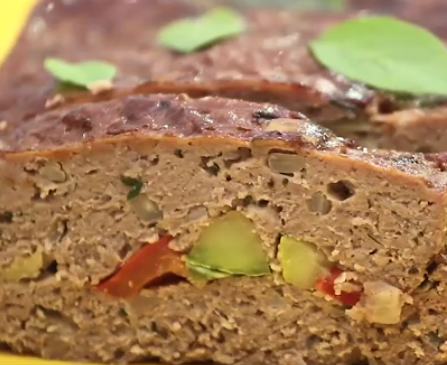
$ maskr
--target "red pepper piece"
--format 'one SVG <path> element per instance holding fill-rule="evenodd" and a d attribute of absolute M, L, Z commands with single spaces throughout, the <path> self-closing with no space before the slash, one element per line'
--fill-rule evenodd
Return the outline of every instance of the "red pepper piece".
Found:
<path fill-rule="evenodd" d="M 360 300 L 362 295 L 362 291 L 352 292 L 342 292 L 338 296 L 335 292 L 335 281 L 344 271 L 336 267 L 332 267 L 328 275 L 321 279 L 317 281 L 316 285 L 317 289 L 326 294 L 346 305 L 351 307 L 356 305 Z"/>
<path fill-rule="evenodd" d="M 96 289 L 114 297 L 123 298 L 129 298 L 137 295 L 145 285 L 168 274 L 174 274 L 182 277 L 186 277 L 186 268 L 180 254 L 170 249 L 167 245 L 173 237 L 163 237 L 156 242 L 147 245 L 137 252 L 124 263 L 118 271 L 109 278 L 96 286 Z"/>

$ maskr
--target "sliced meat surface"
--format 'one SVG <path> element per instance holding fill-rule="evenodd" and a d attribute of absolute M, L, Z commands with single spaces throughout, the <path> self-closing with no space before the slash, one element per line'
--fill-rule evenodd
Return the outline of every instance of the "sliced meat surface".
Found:
<path fill-rule="evenodd" d="M 424 279 L 425 268 L 444 245 L 446 174 L 439 169 L 437 163 L 425 159 L 422 155 L 384 151 L 369 151 L 359 148 L 351 141 L 336 137 L 332 132 L 300 118 L 297 114 L 273 105 L 217 98 L 190 99 L 185 96 L 158 95 L 146 96 L 139 95 L 109 101 L 86 104 L 48 112 L 30 120 L 5 136 L 1 153 L 0 177 L 3 188 L 0 203 L 0 210 L 5 217 L 2 226 L 3 265 L 7 266 L 13 258 L 40 250 L 41 239 L 47 242 L 44 251 L 58 262 L 59 271 L 74 281 L 97 283 L 111 274 L 128 254 L 140 248 L 147 239 L 166 232 L 175 237 L 173 245 L 181 251 L 191 249 L 208 217 L 214 217 L 234 206 L 255 216 L 259 231 L 265 234 L 265 248 L 271 257 L 274 253 L 278 235 L 290 235 L 313 242 L 330 257 L 362 277 L 379 278 L 386 269 L 388 280 L 403 290 L 414 290 Z M 142 191 L 161 213 L 154 225 L 141 220 L 134 207 L 125 201 L 129 187 L 121 182 L 121 175 L 140 180 Z M 247 201 L 269 201 L 268 207 L 257 212 L 256 203 L 245 205 Z M 200 220 L 189 218 L 198 206 L 205 212 Z M 326 200 L 329 209 L 320 210 L 314 199 Z M 413 265 L 419 269 L 417 275 L 408 271 Z"/>
<path fill-rule="evenodd" d="M 271 104 L 212 97 L 192 99 L 185 95 L 152 95 L 131 96 L 69 106 L 40 114 L 4 134 L 0 160 L 0 321 L 3 328 L 0 340 L 14 350 L 58 359 L 125 363 L 156 359 L 169 362 L 213 361 L 239 365 L 260 364 L 267 359 L 279 364 L 334 365 L 360 365 L 369 358 L 385 365 L 441 365 L 447 356 L 443 349 L 435 349 L 425 337 L 445 341 L 442 323 L 428 320 L 431 312 L 423 308 L 443 308 L 445 299 L 432 293 L 442 273 L 445 242 L 447 173 L 441 168 L 441 157 L 378 150 L 369 152 L 288 110 Z M 184 274 L 190 253 L 196 248 L 205 231 L 232 211 L 247 221 L 249 230 L 237 232 L 256 236 L 256 242 L 267 266 L 259 277 L 224 272 L 199 285 Z M 317 284 L 306 289 L 286 281 L 285 257 L 302 265 L 315 264 L 323 277 L 307 276 Z M 302 256 L 292 253 L 279 255 L 284 236 L 292 241 L 292 249 L 308 247 L 325 260 L 300 262 Z M 178 275 L 173 283 L 159 276 L 166 272 Z M 414 328 L 414 316 L 421 315 L 418 327 Z M 132 274 L 132 264 L 144 277 Z M 329 279 L 324 276 L 326 266 L 331 272 Z M 145 270 L 144 259 L 154 270 Z"/>

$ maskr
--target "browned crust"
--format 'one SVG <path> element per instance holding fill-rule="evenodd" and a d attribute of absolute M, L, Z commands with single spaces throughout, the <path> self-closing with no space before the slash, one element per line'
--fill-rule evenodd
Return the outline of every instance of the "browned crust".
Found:
<path fill-rule="evenodd" d="M 88 100 L 102 100 L 134 92 L 153 93 L 187 92 L 197 96 L 215 94 L 231 97 L 239 97 L 255 100 L 281 100 L 290 108 L 308 113 L 313 116 L 315 111 L 324 111 L 323 119 L 337 119 L 345 117 L 352 117 L 356 114 L 345 108 L 345 104 L 362 109 L 371 98 L 371 91 L 326 71 L 314 61 L 307 49 L 307 42 L 329 26 L 347 17 L 349 15 L 317 12 L 292 12 L 277 10 L 249 10 L 246 14 L 249 29 L 245 34 L 211 48 L 189 55 L 181 55 L 159 46 L 155 37 L 161 26 L 172 20 L 200 13 L 206 8 L 202 1 L 184 0 L 154 1 L 150 8 L 141 0 L 127 3 L 117 0 L 95 2 L 95 12 L 102 14 L 101 18 L 91 16 L 90 0 L 78 0 L 72 5 L 63 6 L 56 2 L 51 13 L 46 13 L 43 5 L 35 11 L 15 48 L 0 73 L 0 119 L 9 121 L 12 126 L 45 110 L 45 104 L 60 92 L 54 79 L 43 68 L 43 59 L 50 56 L 71 60 L 102 59 L 114 63 L 120 70 L 112 92 L 98 96 L 68 92 L 66 96 L 67 102 L 84 102 Z M 123 13 L 133 20 L 131 25 L 110 31 L 112 23 L 121 22 Z M 352 98 L 353 87 L 356 95 Z"/>
<path fill-rule="evenodd" d="M 360 14 L 352 11 L 343 14 L 292 10 L 244 10 L 248 25 L 248 33 L 191 55 L 180 55 L 157 45 L 156 35 L 161 26 L 175 19 L 196 15 L 208 8 L 226 1 L 180 0 L 153 0 L 149 8 L 144 0 L 125 2 L 118 0 L 98 0 L 93 6 L 89 0 L 79 0 L 67 3 L 44 0 L 36 7 L 18 43 L 0 72 L 0 119 L 9 121 L 9 128 L 44 111 L 48 105 L 58 108 L 60 104 L 50 103 L 60 91 L 54 79 L 43 68 L 43 58 L 51 56 L 72 60 L 103 59 L 116 64 L 120 71 L 112 91 L 97 95 L 65 91 L 65 104 L 109 99 L 134 93 L 188 93 L 192 96 L 217 95 L 257 101 L 272 101 L 306 114 L 314 120 L 328 122 L 332 120 L 349 119 L 362 114 L 372 101 L 382 97 L 372 90 L 328 72 L 315 61 L 308 51 L 308 42 L 330 26 L 342 20 Z M 432 0 L 419 4 L 402 5 L 400 0 L 386 1 L 375 1 L 372 5 L 365 1 L 350 4 L 351 9 L 362 9 L 366 5 L 377 11 L 387 11 L 424 25 L 442 35 L 446 34 L 446 28 L 438 16 L 446 6 L 439 0 Z M 133 20 L 129 25 L 117 27 L 111 25 L 122 21 L 123 16 Z M 93 15 L 100 13 L 100 18 Z"/>
<path fill-rule="evenodd" d="M 204 141 L 222 137 L 236 144 L 241 143 L 251 145 L 266 141 L 271 148 L 304 148 L 329 151 L 352 160 L 360 160 L 382 168 L 387 168 L 423 178 L 429 185 L 444 190 L 444 176 L 437 168 L 435 163 L 427 161 L 423 156 L 381 151 L 363 151 L 350 141 L 339 138 L 327 130 L 306 121 L 304 116 L 270 104 L 261 104 L 216 98 L 193 100 L 183 96 L 141 96 L 133 94 L 170 93 L 187 92 L 190 96 L 197 97 L 213 94 L 262 99 L 262 94 L 267 93 L 270 98 L 292 98 L 296 109 L 308 112 L 314 110 L 322 111 L 323 118 L 352 118 L 375 96 L 372 91 L 329 73 L 318 65 L 307 51 L 308 41 L 332 24 L 346 18 L 347 14 L 335 14 L 311 12 L 274 11 L 276 22 L 272 23 L 272 11 L 250 10 L 246 14 L 249 27 L 248 33 L 198 53 L 181 56 L 156 45 L 155 35 L 160 26 L 173 19 L 200 13 L 205 7 L 203 2 L 194 0 L 157 0 L 149 10 L 144 0 L 138 0 L 127 6 L 119 0 L 102 0 L 95 2 L 96 12 L 102 12 L 100 20 L 84 10 L 92 5 L 88 0 L 78 0 L 71 6 L 57 3 L 49 13 L 45 14 L 48 4 L 44 1 L 35 11 L 17 46 L 6 63 L 0 77 L 0 120 L 7 121 L 7 127 L 0 132 L 2 158 L 18 157 L 23 153 L 59 154 L 63 151 L 78 151 L 88 145 L 95 145 L 124 138 L 162 138 L 175 137 L 179 139 L 200 138 Z M 45 103 L 56 95 L 55 80 L 42 69 L 43 58 L 54 55 L 70 59 L 101 58 L 110 60 L 120 66 L 120 74 L 113 90 L 97 95 L 89 93 L 72 93 L 65 95 L 65 103 L 56 106 L 56 111 L 45 111 Z M 265 132 L 262 125 L 267 121 L 252 116 L 263 107 L 275 110 L 268 119 L 293 118 L 297 119 L 297 130 L 293 133 Z M 136 15 L 132 27 L 121 28 L 117 33 L 109 34 L 110 25 L 120 20 L 123 14 Z M 34 30 L 36 19 L 44 20 L 43 30 Z M 356 111 L 339 105 L 345 103 L 361 108 Z M 10 71 L 18 67 L 22 70 L 18 74 Z M 148 25 L 148 16 L 153 21 Z"/>
<path fill-rule="evenodd" d="M 54 79 L 43 68 L 44 57 L 53 56 L 71 60 L 102 59 L 115 63 L 121 71 L 112 91 L 97 95 L 87 93 L 65 92 L 65 102 L 69 104 L 108 99 L 133 93 L 188 93 L 193 96 L 218 95 L 260 101 L 272 101 L 302 112 L 314 119 L 324 121 L 352 118 L 362 113 L 372 100 L 380 97 L 374 91 L 328 72 L 317 63 L 308 52 L 308 42 L 330 26 L 357 13 L 349 12 L 344 14 L 290 10 L 245 10 L 248 26 L 248 33 L 191 55 L 180 55 L 157 45 L 156 35 L 161 26 L 175 19 L 195 15 L 223 1 L 181 0 L 154 0 L 149 8 L 143 0 L 126 3 L 119 0 L 96 1 L 93 9 L 90 0 L 78 0 L 67 4 L 45 0 L 36 7 L 18 43 L 0 72 L 0 120 L 8 120 L 10 127 L 45 110 L 45 106 L 60 92 Z M 375 1 L 373 9 L 379 11 L 390 11 L 431 28 L 442 35 L 447 33 L 436 15 L 445 7 L 439 0 L 428 1 L 425 5 L 402 5 L 399 0 L 389 2 Z M 111 27 L 124 16 L 133 19 L 131 25 Z M 351 8 L 362 9 L 365 2 L 350 4 Z M 91 14 L 102 13 L 100 18 Z"/>
<path fill-rule="evenodd" d="M 318 151 L 343 159 L 352 164 L 360 163 L 371 165 L 371 168 L 387 169 L 392 174 L 411 176 L 437 191 L 444 191 L 447 180 L 446 174 L 440 171 L 436 164 L 424 158 L 422 154 L 413 154 L 388 151 L 369 151 L 357 147 L 352 141 L 340 138 L 327 129 L 305 120 L 298 114 L 271 104 L 260 104 L 251 102 L 213 97 L 193 99 L 183 95 L 137 95 L 114 99 L 110 101 L 85 104 L 48 112 L 28 121 L 3 137 L 4 148 L 0 155 L 3 159 L 17 159 L 30 154 L 62 157 L 71 153 L 80 153 L 83 149 L 89 150 L 131 139 L 136 145 L 142 140 L 155 142 L 161 139 L 170 140 L 179 145 L 188 143 L 193 140 L 195 144 L 221 143 L 239 145 L 267 152 L 276 149 L 298 151 L 303 149 Z M 293 131 L 282 132 L 265 130 L 269 123 L 280 118 L 286 118 L 297 121 Z"/>
<path fill-rule="evenodd" d="M 264 139 L 277 148 L 307 148 L 332 151 L 385 168 L 391 168 L 411 175 L 422 176 L 433 186 L 443 188 L 443 176 L 437 169 L 435 163 L 426 161 L 422 156 L 379 151 L 371 152 L 360 150 L 350 141 L 340 139 L 325 129 L 304 121 L 304 116 L 275 106 L 215 98 L 191 100 L 182 96 L 132 96 L 138 94 L 187 92 L 190 96 L 197 97 L 213 94 L 261 99 L 266 92 L 270 99 L 292 98 L 296 109 L 308 112 L 319 111 L 323 119 L 353 118 L 375 96 L 371 90 L 329 73 L 318 65 L 307 51 L 308 41 L 332 24 L 346 18 L 347 14 L 333 14 L 318 12 L 302 12 L 249 10 L 246 15 L 250 30 L 246 34 L 198 53 L 181 56 L 156 45 L 155 34 L 161 26 L 174 19 L 199 13 L 212 4 L 194 0 L 156 0 L 150 9 L 140 0 L 125 5 L 119 0 L 102 0 L 95 2 L 95 11 L 103 14 L 99 20 L 84 9 L 91 6 L 90 1 L 78 0 L 71 6 L 58 3 L 48 12 L 48 5 L 45 1 L 37 7 L 17 46 L 6 63 L 0 77 L 0 120 L 7 121 L 7 126 L 0 134 L 4 158 L 11 157 L 11 153 L 29 150 L 39 153 L 75 150 L 86 144 L 100 144 L 102 139 L 114 140 L 121 134 L 135 138 L 164 138 L 168 135 L 179 138 L 229 138 L 235 143 L 252 144 Z M 70 93 L 64 96 L 66 103 L 56 104 L 56 110 L 45 112 L 45 104 L 56 95 L 55 80 L 42 69 L 43 58 L 54 55 L 71 59 L 100 58 L 112 61 L 121 69 L 114 89 L 98 95 L 87 93 Z M 273 108 L 276 114 L 272 118 L 297 118 L 297 132 L 284 134 L 264 131 L 262 123 L 252 115 L 261 108 Z M 124 13 L 136 16 L 132 25 L 109 35 L 110 24 L 119 21 Z M 41 30 L 34 29 L 37 18 L 44 22 Z M 360 109 L 348 109 L 340 104 L 349 104 Z M 212 127 L 207 121 L 210 112 L 213 116 Z M 160 108 L 160 103 L 167 103 L 168 107 Z M 10 71 L 19 67 L 18 74 Z M 273 13 L 276 21 L 271 23 Z M 239 119 L 231 118 L 236 113 Z M 148 27 L 148 16 L 152 21 Z"/>

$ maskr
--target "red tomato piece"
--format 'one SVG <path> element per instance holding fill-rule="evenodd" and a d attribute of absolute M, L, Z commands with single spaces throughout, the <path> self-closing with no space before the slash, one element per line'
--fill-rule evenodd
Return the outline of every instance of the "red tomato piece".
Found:
<path fill-rule="evenodd" d="M 317 281 L 316 285 L 317 289 L 326 294 L 339 301 L 345 305 L 350 306 L 355 306 L 360 300 L 362 295 L 362 291 L 354 292 L 344 292 L 342 291 L 339 295 L 335 293 L 335 281 L 344 271 L 336 267 L 332 267 L 328 275 L 321 279 Z"/>
<path fill-rule="evenodd" d="M 168 244 L 172 238 L 168 236 L 160 239 L 156 242 L 145 246 L 128 259 L 115 274 L 96 286 L 96 289 L 114 297 L 123 298 L 129 298 L 137 295 L 145 285 L 168 274 L 174 274 L 182 277 L 186 277 L 186 268 L 180 254 L 170 249 Z"/>

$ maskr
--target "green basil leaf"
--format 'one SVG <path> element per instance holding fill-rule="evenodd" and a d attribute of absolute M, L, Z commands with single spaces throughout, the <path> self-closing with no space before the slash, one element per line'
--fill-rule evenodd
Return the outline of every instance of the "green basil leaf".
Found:
<path fill-rule="evenodd" d="M 189 269 L 193 270 L 196 273 L 209 280 L 224 278 L 232 276 L 231 274 L 226 273 L 216 270 L 194 265 L 189 265 Z"/>
<path fill-rule="evenodd" d="M 136 185 L 132 187 L 132 188 L 127 195 L 127 199 L 130 200 L 134 199 L 135 198 L 140 194 L 142 187 L 142 183 L 141 181 Z"/>
<path fill-rule="evenodd" d="M 231 9 L 223 7 L 218 7 L 197 18 L 189 18 L 176 21 L 169 24 L 162 28 L 158 35 L 158 42 L 164 46 L 183 53 L 189 53 L 220 40 L 237 35 L 243 32 L 246 26 L 244 18 L 238 13 Z"/>
<path fill-rule="evenodd" d="M 124 185 L 132 187 L 136 185 L 140 182 L 140 180 L 130 177 L 122 175 L 121 174 L 120 180 L 121 178 L 121 181 Z"/>
<path fill-rule="evenodd" d="M 310 43 L 311 50 L 318 61 L 331 70 L 355 80 L 376 88 L 390 91 L 417 94 L 447 95 L 447 50 L 444 44 L 430 32 L 418 26 L 386 16 L 371 16 L 358 18 L 346 21 L 330 29 L 319 38 Z"/>
<path fill-rule="evenodd" d="M 96 82 L 103 81 L 110 81 L 115 76 L 117 71 L 116 67 L 109 63 L 100 61 L 89 61 L 77 63 L 71 63 L 55 58 L 48 58 L 44 60 L 44 65 L 47 71 L 61 81 L 64 82 L 79 86 L 86 87 Z"/>
<path fill-rule="evenodd" d="M 223 272 L 196 264 L 192 262 L 186 258 L 186 266 L 188 270 L 188 278 L 193 282 L 200 284 L 203 282 L 212 281 L 212 280 L 226 278 L 232 276 L 231 274 Z"/>
<path fill-rule="evenodd" d="M 125 185 L 131 187 L 131 188 L 127 195 L 127 200 L 131 200 L 137 197 L 140 193 L 143 186 L 143 185 L 142 181 L 134 178 L 129 177 L 122 175 L 121 178 L 121 182 Z"/>

